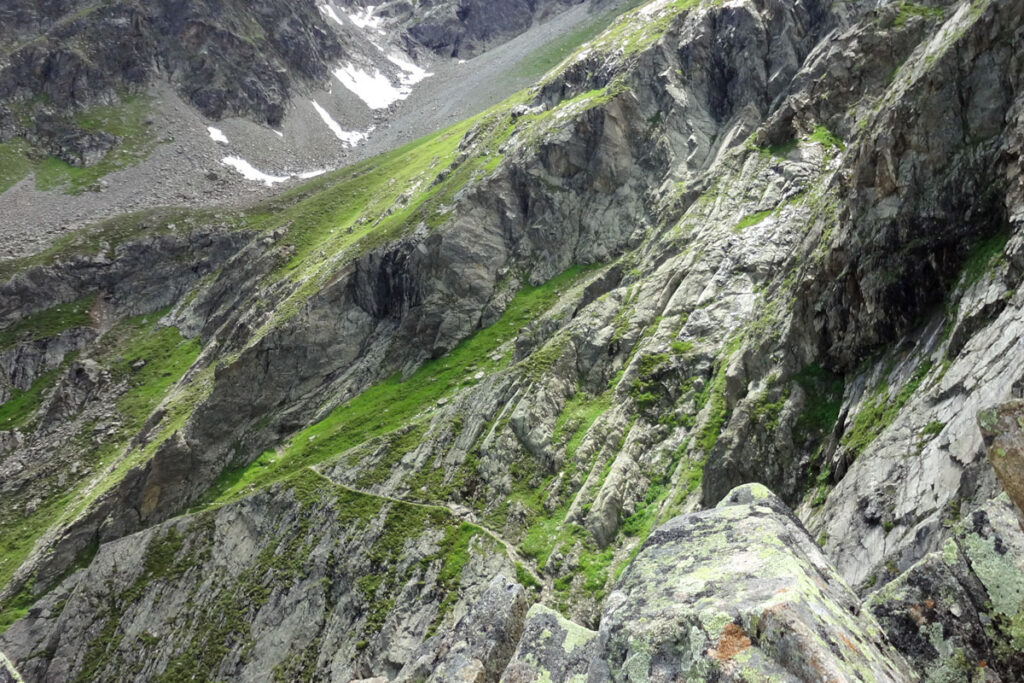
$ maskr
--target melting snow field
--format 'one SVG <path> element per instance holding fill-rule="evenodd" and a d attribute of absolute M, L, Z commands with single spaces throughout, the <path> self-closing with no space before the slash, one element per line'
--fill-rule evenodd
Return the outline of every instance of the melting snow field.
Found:
<path fill-rule="evenodd" d="M 292 178 L 311 179 L 327 173 L 330 169 L 321 169 L 299 173 L 295 173 L 283 176 L 276 176 L 265 173 L 257 169 L 244 159 L 234 156 L 230 156 L 222 158 L 221 163 L 234 169 L 246 179 L 261 182 L 268 187 L 284 182 Z"/>
<path fill-rule="evenodd" d="M 415 64 L 400 56 L 392 54 L 385 57 L 404 72 L 400 78 L 401 87 L 394 87 L 388 76 L 376 70 L 371 74 L 350 64 L 335 70 L 334 75 L 345 87 L 361 99 L 372 109 L 385 109 L 393 103 L 405 99 L 412 92 L 412 86 L 433 75 Z"/>
<path fill-rule="evenodd" d="M 229 156 L 221 160 L 222 163 L 233 168 L 247 179 L 262 182 L 268 187 L 287 180 L 292 176 L 275 176 L 264 173 L 255 168 L 247 161 L 239 157 Z"/>
<path fill-rule="evenodd" d="M 404 72 L 401 81 L 404 86 L 412 86 L 433 75 L 415 64 L 397 55 L 391 54 L 385 56 L 389 61 L 397 66 Z"/>
<path fill-rule="evenodd" d="M 367 134 L 357 131 L 347 131 L 341 128 L 340 124 L 316 101 L 311 101 L 314 108 L 324 122 L 336 137 L 350 146 L 356 146 L 367 137 Z"/>
<path fill-rule="evenodd" d="M 227 144 L 230 142 L 226 136 L 220 129 L 211 126 L 207 128 L 210 136 L 214 141 L 220 143 Z"/>
<path fill-rule="evenodd" d="M 344 26 L 344 24 L 333 8 L 329 5 L 324 5 L 320 7 L 321 12 L 323 13 L 339 25 Z"/>
<path fill-rule="evenodd" d="M 271 175 L 260 170 L 245 160 L 240 157 L 225 157 L 219 161 L 225 166 L 229 166 L 240 173 L 247 180 L 258 180 L 268 187 L 272 187 L 275 184 L 287 180 L 293 176 L 287 175 Z"/>
<path fill-rule="evenodd" d="M 361 99 L 372 109 L 383 109 L 388 107 L 393 103 L 407 97 L 409 93 L 406 89 L 393 86 L 387 76 L 375 70 L 372 75 L 350 64 L 334 71 L 335 77 L 348 89 Z"/>
<path fill-rule="evenodd" d="M 380 30 L 383 22 L 382 18 L 374 17 L 373 13 L 375 9 L 375 5 L 369 5 L 361 12 L 352 13 L 347 15 L 350 20 L 355 25 L 360 28 L 368 28 Z"/>

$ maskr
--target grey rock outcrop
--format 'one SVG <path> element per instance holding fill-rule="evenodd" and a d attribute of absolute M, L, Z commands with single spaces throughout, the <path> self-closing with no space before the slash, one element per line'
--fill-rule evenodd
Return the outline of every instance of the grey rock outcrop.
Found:
<path fill-rule="evenodd" d="M 1017 509 L 1018 518 L 1024 523 L 1024 401 L 1018 399 L 981 412 L 978 417 L 978 421 L 991 464 L 1008 496 Z"/>
<path fill-rule="evenodd" d="M 545 680 L 571 682 L 586 681 L 591 662 L 599 653 L 598 634 L 566 619 L 557 612 L 538 603 L 531 607 L 526 617 L 522 636 L 514 655 L 502 674 L 501 683 L 531 683 Z"/>
<path fill-rule="evenodd" d="M 1024 534 L 1018 526 L 1012 504 L 1002 496 L 965 515 L 941 550 L 928 555 L 883 588 L 867 597 L 864 608 L 873 614 L 892 641 L 905 655 L 925 680 L 950 683 L 969 680 L 1014 681 L 1024 679 L 1024 659 L 1020 651 L 1020 625 L 1024 619 Z"/>
<path fill-rule="evenodd" d="M 449 530 L 460 526 L 445 509 L 392 502 L 343 489 L 306 469 L 276 489 L 199 516 L 185 517 L 102 546 L 89 568 L 74 574 L 0 637 L 1 647 L 22 664 L 22 674 L 32 681 L 103 680 L 187 680 L 192 677 L 255 681 L 273 670 L 285 677 L 309 675 L 314 669 L 332 680 L 350 680 L 382 673 L 392 679 L 429 630 L 451 619 L 450 608 L 465 611 L 462 600 L 482 606 L 463 631 L 445 629 L 442 639 L 459 632 L 437 663 L 454 671 L 477 662 L 487 670 L 500 669 L 515 646 L 517 620 L 511 617 L 506 630 L 496 629 L 489 619 L 504 609 L 521 621 L 526 609 L 521 586 L 489 583 L 489 577 L 510 571 L 509 561 L 483 530 L 453 540 Z"/>
<path fill-rule="evenodd" d="M 994 511 L 974 528 L 958 525 L 958 510 L 977 509 L 999 490 L 974 419 L 978 410 L 1020 394 L 1024 337 L 1020 69 L 1021 0 L 884 5 L 739 0 L 728 3 L 651 3 L 631 13 L 518 100 L 395 157 L 416 171 L 408 180 L 369 164 L 324 178 L 240 218 L 265 232 L 137 230 L 110 247 L 57 250 L 0 286 L 0 318 L 15 326 L 58 302 L 98 294 L 96 332 L 137 324 L 137 338 L 26 339 L 1 357 L 11 395 L 79 349 L 82 368 L 109 342 L 111 382 L 64 373 L 25 424 L 48 427 L 4 435 L 3 527 L 19 530 L 1 612 L 14 622 L 0 642 L 31 680 L 142 665 L 142 676 L 172 674 L 201 648 L 185 634 L 172 594 L 194 594 L 206 604 L 251 589 L 270 602 L 250 605 L 253 646 L 233 630 L 196 673 L 226 679 L 303 673 L 344 678 L 444 675 L 532 680 L 554 677 L 696 676 L 905 680 L 923 673 L 927 657 L 990 658 L 1001 676 L 1017 676 L 1012 604 L 977 573 L 1015 540 Z M 274 555 L 274 586 L 237 568 L 215 588 L 203 581 L 222 564 L 232 569 L 246 527 L 310 542 Z M 301 506 L 287 491 L 310 464 L 331 481 L 317 486 L 382 506 L 351 539 L 329 500 Z M 184 557 L 200 538 L 199 519 L 231 532 L 203 547 L 195 568 L 179 564 L 134 588 L 154 539 L 181 534 Z M 184 360 L 164 382 L 144 386 L 152 401 L 129 406 L 131 427 L 114 428 L 114 413 L 134 380 L 180 344 Z M 511 583 L 478 603 L 488 580 L 514 574 L 525 588 L 579 627 L 538 606 L 524 618 L 523 590 Z M 889 640 L 846 583 L 865 593 L 892 581 L 900 593 L 875 595 Z M 182 331 L 156 353 L 128 353 L 173 326 Z M 420 514 L 435 517 L 443 533 L 399 533 Z M 349 202 L 403 184 L 395 202 Z M 920 622 L 909 605 L 920 598 L 940 605 Z M 933 554 L 951 540 L 962 558 L 951 564 Z M 928 581 L 958 597 L 946 602 L 926 595 Z M 81 508 L 57 509 L 68 490 L 80 494 Z M 137 632 L 143 619 L 160 627 L 159 642 Z M 319 562 L 334 537 L 345 557 Z M 368 571 L 371 562 L 389 569 L 379 583 Z M 291 522 L 310 513 L 317 531 Z M 162 321 L 125 318 L 161 310 Z M 446 550 L 468 536 L 466 554 Z"/>
<path fill-rule="evenodd" d="M 607 600 L 599 632 L 604 661 L 600 671 L 612 680 L 666 680 L 715 677 L 726 680 L 768 679 L 774 677 L 799 681 L 846 680 L 906 681 L 915 679 L 873 618 L 859 610 L 859 602 L 790 511 L 763 486 L 749 485 L 732 492 L 714 509 L 677 518 L 654 530 Z"/>
<path fill-rule="evenodd" d="M 791 512 L 764 486 L 746 485 L 733 490 L 715 509 L 674 518 L 655 530 L 622 575 L 605 603 L 599 632 L 590 631 L 537 604 L 530 609 L 517 650 L 502 676 L 502 683 L 565 681 L 777 680 L 814 682 L 827 680 L 914 681 L 918 679 L 869 612 L 861 609 L 860 601 L 845 584 Z"/>
<path fill-rule="evenodd" d="M 524 587 L 500 574 L 494 578 L 466 614 L 452 629 L 425 642 L 395 679 L 399 683 L 413 681 L 440 682 L 449 681 L 494 681 L 498 679 L 512 655 L 521 635 L 528 605 Z"/>

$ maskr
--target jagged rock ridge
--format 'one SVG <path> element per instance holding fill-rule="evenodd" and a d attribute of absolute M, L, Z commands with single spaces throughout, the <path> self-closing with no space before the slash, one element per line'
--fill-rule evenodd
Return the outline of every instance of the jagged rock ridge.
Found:
<path fill-rule="evenodd" d="M 533 660 L 545 649 L 519 636 L 555 626 L 583 650 L 546 668 L 572 676 L 596 672 L 615 679 L 664 666 L 651 652 L 693 645 L 687 667 L 739 676 L 745 664 L 802 681 L 828 670 L 894 680 L 928 674 L 937 656 L 944 675 L 970 677 L 983 667 L 1010 681 L 1022 674 L 1014 632 L 1021 605 L 990 587 L 991 549 L 1016 545 L 975 420 L 977 410 L 1008 399 L 1019 386 L 1021 237 L 1019 25 L 1024 9 L 1017 0 L 871 7 L 813 2 L 659 2 L 630 13 L 530 90 L 470 122 L 236 216 L 132 218 L 11 268 L 0 299 L 14 351 L 79 364 L 58 375 L 19 365 L 18 391 L 29 391 L 5 440 L 12 502 L 1 520 L 16 566 L 3 566 L 4 649 L 33 680 L 84 675 L 151 678 L 182 673 L 221 678 L 300 671 L 326 678 L 419 676 L 417 666 L 520 680 L 543 679 Z M 693 594 L 731 617 L 682 629 L 698 622 L 683 599 L 674 620 L 636 652 L 630 651 L 630 620 L 646 608 L 641 595 L 689 587 L 700 575 L 644 577 L 645 568 L 687 554 L 672 535 L 712 521 L 739 529 L 769 528 L 788 539 L 794 569 L 822 579 L 790 605 L 758 602 L 756 581 L 738 604 L 725 603 L 714 585 Z M 180 244 L 207 232 L 181 259 L 204 267 L 176 274 L 166 297 L 134 298 L 149 282 L 113 292 L 106 277 L 147 243 L 136 238 L 143 222 Z M 238 622 L 214 622 L 225 645 L 213 650 L 162 596 L 247 594 Z M 319 523 L 266 546 L 258 564 L 233 565 L 233 514 L 270 528 L 309 514 Z M 782 500 L 710 509 L 737 484 L 760 480 Z M 359 543 L 330 525 L 337 496 L 351 500 L 370 532 Z M 811 635 L 823 629 L 860 643 L 846 659 Z M 303 626 L 272 633 L 303 599 L 318 610 Z M 63 480 L 43 480 L 26 467 L 25 453 L 39 453 Z M 934 596 L 943 576 L 963 586 L 967 597 Z M 135 407 L 117 427 L 105 423 L 113 404 Z M 951 633 L 949 616 L 971 609 L 978 617 Z M 55 437 L 40 427 L 52 413 L 68 428 Z M 381 572 L 359 577 L 359 548 Z M 781 505 L 792 506 L 831 566 Z M 808 603 L 831 615 L 824 626 L 802 611 Z M 803 660 L 775 643 L 796 637 Z M 333 543 L 345 561 L 318 563 Z M 77 491 L 80 503 L 67 509 L 58 493 Z M 323 552 L 293 552 L 287 538 Z M 90 296 L 92 307 L 56 310 Z M 481 565 L 496 547 L 501 567 Z M 490 617 L 468 617 L 477 602 Z"/>

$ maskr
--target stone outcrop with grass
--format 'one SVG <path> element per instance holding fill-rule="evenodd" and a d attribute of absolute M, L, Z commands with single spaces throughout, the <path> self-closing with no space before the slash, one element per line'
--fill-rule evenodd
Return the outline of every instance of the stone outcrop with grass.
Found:
<path fill-rule="evenodd" d="M 1018 0 L 863 6 L 858 3 L 655 0 L 627 13 L 533 86 L 484 113 L 379 157 L 333 172 L 240 211 L 170 210 L 126 216 L 86 229 L 33 257 L 4 263 L 0 299 L 4 330 L 0 451 L 0 646 L 28 680 L 328 679 L 423 677 L 427 669 L 511 681 L 591 675 L 630 680 L 697 672 L 815 680 L 817 675 L 903 681 L 937 672 L 1018 676 L 1021 647 L 1012 595 L 993 589 L 986 570 L 1010 578 L 1017 569 L 998 549 L 1017 546 L 975 415 L 1020 393 L 1024 105 Z M 728 593 L 712 574 L 733 576 Z"/>

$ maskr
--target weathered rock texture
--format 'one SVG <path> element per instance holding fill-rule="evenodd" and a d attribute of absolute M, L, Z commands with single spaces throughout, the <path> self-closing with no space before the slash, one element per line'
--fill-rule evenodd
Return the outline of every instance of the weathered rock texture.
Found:
<path fill-rule="evenodd" d="M 599 654 L 598 634 L 568 620 L 555 611 L 538 603 L 532 606 L 526 616 L 522 635 L 513 657 L 502 674 L 501 683 L 529 683 L 546 680 L 574 683 L 586 681 L 592 660 Z"/>
<path fill-rule="evenodd" d="M 521 587 L 486 584 L 498 571 L 512 571 L 495 541 L 484 532 L 453 535 L 459 524 L 446 510 L 391 502 L 342 489 L 309 471 L 284 485 L 220 510 L 178 520 L 102 547 L 88 569 L 73 575 L 4 635 L 29 680 L 184 680 L 213 671 L 220 679 L 259 680 L 271 672 L 286 679 L 317 674 L 333 680 L 348 680 L 375 672 L 393 675 L 451 604 L 448 595 L 473 596 L 486 589 L 478 605 L 498 599 L 505 610 L 525 612 Z M 502 647 L 487 640 L 489 621 L 469 631 L 470 646 L 451 648 L 444 665 L 455 671 L 467 658 L 478 657 L 493 670 Z M 377 593 L 395 581 L 402 594 L 394 601 Z M 378 631 L 390 635 L 368 647 L 367 635 Z M 504 595 L 491 597 L 498 588 L 520 602 L 512 605 Z"/>
<path fill-rule="evenodd" d="M 499 574 L 489 583 L 481 596 L 454 628 L 425 642 L 413 656 L 412 660 L 399 674 L 395 681 L 492 681 L 498 678 L 508 662 L 521 635 L 528 604 L 525 591 L 521 585 Z"/>
<path fill-rule="evenodd" d="M 677 518 L 655 529 L 607 599 L 599 630 L 603 662 L 595 672 L 614 680 L 688 680 L 692 679 L 747 680 L 865 680 L 892 681 L 915 680 L 906 670 L 905 664 L 871 617 L 859 609 L 859 602 L 790 511 L 763 486 L 747 486 L 735 490 L 714 509 Z"/>
<path fill-rule="evenodd" d="M 1002 497 L 964 515 L 941 550 L 926 556 L 898 578 L 867 598 L 866 607 L 879 621 L 891 640 L 913 663 L 916 670 L 928 681 L 1019 680 L 1024 676 L 1024 659 L 1020 651 L 1020 626 L 1024 621 L 1024 535 L 1019 528 L 1011 503 Z"/>
<path fill-rule="evenodd" d="M 1024 521 L 1024 451 L 1024 402 L 1018 399 L 981 412 L 978 419 L 990 461 L 1004 489 L 1017 509 L 1018 518 Z"/>
<path fill-rule="evenodd" d="M 304 672 L 323 677 L 394 677 L 416 663 L 494 678 L 501 660 L 518 651 L 502 674 L 528 680 L 543 668 L 581 676 L 582 658 L 513 634 L 543 632 L 604 653 L 586 665 L 599 678 L 671 667 L 811 679 L 815 676 L 914 677 L 848 588 L 876 591 L 947 546 L 1005 536 L 956 525 L 1000 493 L 974 416 L 1022 392 L 1024 242 L 1022 0 L 877 5 L 742 0 L 726 3 L 654 1 L 628 14 L 528 92 L 456 128 L 233 216 L 102 227 L 32 260 L 9 265 L 3 314 L 14 344 L 2 355 L 12 428 L 0 436 L 4 486 L 0 600 L 1 646 L 31 680 L 118 671 L 123 678 L 170 676 L 185 657 L 198 677 L 229 679 Z M 220 594 L 202 581 L 234 546 L 214 542 L 201 572 L 184 568 L 133 589 L 142 560 L 155 537 L 198 537 L 190 525 L 232 514 L 255 528 L 280 529 L 344 552 L 322 566 L 302 552 L 288 560 L 345 593 L 336 606 L 297 573 L 254 592 L 279 602 L 249 603 L 255 631 L 231 622 L 200 658 L 159 585 L 172 580 L 174 596 L 197 590 L 204 608 Z M 357 540 L 317 502 L 316 526 L 297 534 L 279 514 L 298 514 L 289 481 L 310 468 L 359 499 L 443 517 L 444 539 L 381 511 Z M 536 609 L 528 619 L 467 616 L 488 580 L 513 574 L 533 598 L 600 636 L 596 641 Z M 966 643 L 1013 674 L 1021 649 L 1007 604 L 980 596 L 966 585 L 979 624 L 1012 621 Z M 255 628 L 321 600 L 325 630 Z M 175 248 L 160 268 L 131 260 L 155 229 Z M 713 509 L 734 487 L 750 482 L 766 484 L 779 499 L 761 495 Z M 88 321 L 45 305 L 95 297 Z M 781 553 L 778 573 L 739 545 L 744 540 Z M 921 642 L 892 637 L 923 674 Z M 162 628 L 159 643 L 138 633 L 144 613 Z M 713 557 L 689 547 L 690 537 L 728 547 Z M 733 601 L 713 573 L 726 573 L 744 597 Z M 364 573 L 370 560 L 389 569 L 379 581 Z M 131 272 L 134 285 L 125 289 L 107 275 Z M 189 540 L 173 553 L 172 569 L 189 556 Z M 484 563 L 481 543 L 497 554 L 501 567 Z M 189 236 L 211 233 L 223 236 L 203 247 Z M 687 557 L 711 569 L 685 572 Z M 810 529 L 813 545 L 783 503 Z M 511 588 L 514 615 L 526 607 Z M 147 269 L 170 284 L 153 287 Z"/>

